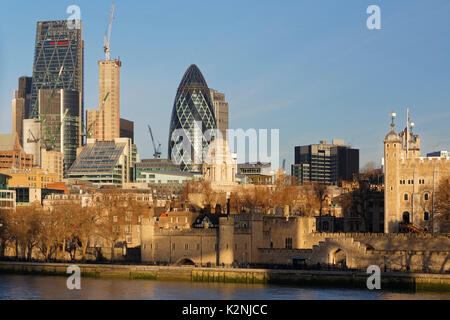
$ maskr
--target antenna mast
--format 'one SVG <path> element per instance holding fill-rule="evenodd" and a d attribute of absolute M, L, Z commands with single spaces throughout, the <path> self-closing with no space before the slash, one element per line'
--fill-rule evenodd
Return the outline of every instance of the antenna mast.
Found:
<path fill-rule="evenodd" d="M 104 49 L 106 61 L 109 61 L 110 59 L 110 40 L 112 27 L 112 23 L 114 19 L 114 2 L 112 5 L 110 16 L 109 24 L 107 34 L 105 34 L 104 39 Z"/>

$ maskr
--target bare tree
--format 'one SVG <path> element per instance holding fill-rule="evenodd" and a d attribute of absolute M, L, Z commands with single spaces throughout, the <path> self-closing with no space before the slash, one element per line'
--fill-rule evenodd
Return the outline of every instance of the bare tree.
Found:
<path fill-rule="evenodd" d="M 12 210 L 4 209 L 0 209 L 0 258 L 4 258 L 6 248 L 10 242 L 13 238 L 13 236 L 10 231 L 11 213 L 13 213 Z"/>
<path fill-rule="evenodd" d="M 18 247 L 21 247 L 24 253 L 24 256 L 29 262 L 32 258 L 33 249 L 35 248 L 39 241 L 40 225 L 39 217 L 43 210 L 37 205 L 32 205 L 31 207 L 27 207 L 17 208 L 15 213 L 14 218 L 10 226 L 10 229 L 16 240 L 16 256 L 18 256 Z"/>
<path fill-rule="evenodd" d="M 36 245 L 43 255 L 44 261 L 48 261 L 56 250 L 58 245 L 57 241 L 57 237 L 58 219 L 56 219 L 52 213 L 46 212 L 42 212 L 37 218 L 38 228 L 37 241 Z"/>
<path fill-rule="evenodd" d="M 322 183 L 313 183 L 313 187 L 314 195 L 317 200 L 319 204 L 319 210 L 320 222 L 323 212 L 323 204 L 327 197 L 328 193 L 328 187 L 326 184 Z M 321 233 L 322 229 L 321 223 L 319 225 L 319 233 L 320 231 Z"/>
<path fill-rule="evenodd" d="M 438 192 L 436 193 L 435 202 L 436 214 L 433 218 L 434 219 L 436 218 L 439 225 L 439 229 L 441 233 L 450 233 L 450 177 L 446 177 L 441 179 Z"/>

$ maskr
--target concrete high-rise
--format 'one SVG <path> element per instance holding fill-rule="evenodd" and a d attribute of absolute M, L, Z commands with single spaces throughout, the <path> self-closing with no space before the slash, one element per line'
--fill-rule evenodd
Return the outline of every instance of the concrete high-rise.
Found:
<path fill-rule="evenodd" d="M 351 181 L 354 175 L 359 173 L 359 150 L 345 145 L 343 140 L 334 139 L 331 145 L 325 141 L 321 141 L 317 144 L 295 147 L 295 162 L 292 166 L 291 171 L 293 176 L 297 178 L 299 183 L 308 182 L 315 182 L 333 185 L 337 185 L 340 180 Z"/>
<path fill-rule="evenodd" d="M 99 61 L 99 110 L 87 110 L 87 129 L 90 133 L 92 138 L 102 141 L 110 141 L 120 137 L 120 68 L 122 64 L 119 59 L 107 60 Z"/>
<path fill-rule="evenodd" d="M 23 121 L 26 117 L 29 111 L 30 106 L 31 90 L 31 86 L 32 78 L 24 76 L 20 77 L 18 83 L 19 83 L 18 88 L 14 93 L 14 98 L 12 101 L 12 131 L 18 134 L 20 143 L 23 147 Z"/>
<path fill-rule="evenodd" d="M 222 138 L 226 140 L 227 138 L 226 132 L 229 127 L 229 106 L 225 99 L 225 94 L 217 91 L 213 89 L 210 89 L 210 92 L 214 110 L 216 120 L 217 124 L 217 129 L 222 133 Z"/>
<path fill-rule="evenodd" d="M 38 118 L 39 114 L 38 95 L 40 89 L 66 89 L 80 92 L 81 98 L 81 119 L 83 123 L 84 105 L 83 100 L 84 44 L 82 37 L 82 26 L 81 21 L 75 25 L 79 28 L 72 28 L 68 24 L 68 20 L 58 20 L 56 21 L 41 21 L 37 22 L 37 26 L 34 59 L 30 108 L 25 113 L 25 119 L 32 118 Z"/>

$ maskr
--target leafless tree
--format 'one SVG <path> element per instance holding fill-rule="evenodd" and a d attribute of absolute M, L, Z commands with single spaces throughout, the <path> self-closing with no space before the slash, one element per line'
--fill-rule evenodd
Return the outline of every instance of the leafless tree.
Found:
<path fill-rule="evenodd" d="M 441 179 L 438 192 L 436 194 L 436 200 L 435 204 L 436 212 L 437 214 L 432 219 L 436 218 L 439 224 L 439 228 L 441 233 L 450 233 L 450 177 L 446 177 Z"/>

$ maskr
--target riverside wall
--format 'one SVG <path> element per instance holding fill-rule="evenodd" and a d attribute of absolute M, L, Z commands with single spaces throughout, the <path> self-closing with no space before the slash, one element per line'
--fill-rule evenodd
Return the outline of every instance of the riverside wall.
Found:
<path fill-rule="evenodd" d="M 82 277 L 156 280 L 234 283 L 261 284 L 282 284 L 298 286 L 345 287 L 359 289 L 367 289 L 366 282 L 369 275 L 363 272 L 347 271 L 288 270 L 260 269 L 214 268 L 184 267 L 160 266 L 81 264 L 75 264 L 81 268 Z M 417 291 L 439 291 L 450 292 L 450 274 L 430 274 L 418 273 L 382 272 L 381 277 L 381 289 Z M 37 275 L 68 276 L 67 267 L 72 264 L 55 263 L 0 262 L 0 274 L 24 274 Z"/>

